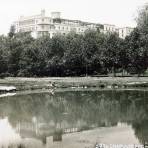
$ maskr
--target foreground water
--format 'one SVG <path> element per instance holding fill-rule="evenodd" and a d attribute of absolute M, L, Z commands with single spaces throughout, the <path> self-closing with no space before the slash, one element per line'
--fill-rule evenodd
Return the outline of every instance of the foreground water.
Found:
<path fill-rule="evenodd" d="M 0 98 L 0 148 L 4 148 L 7 147 L 11 148 L 15 147 L 26 148 L 93 148 L 97 143 L 112 144 L 143 144 L 144 142 L 148 142 L 148 91 L 128 90 L 116 91 L 118 90 L 110 90 L 96 91 L 89 90 L 85 91 L 63 91 L 52 94 L 48 92 L 40 93 L 34 93 L 22 95 L 17 95 L 6 97 Z"/>

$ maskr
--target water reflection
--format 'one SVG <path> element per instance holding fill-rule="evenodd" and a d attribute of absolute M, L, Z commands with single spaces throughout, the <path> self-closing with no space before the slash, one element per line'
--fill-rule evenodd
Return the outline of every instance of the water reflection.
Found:
<path fill-rule="evenodd" d="M 76 147 L 83 146 L 92 147 L 96 142 L 113 143 L 136 144 L 141 143 L 148 142 L 148 91 L 127 91 L 129 90 L 121 91 L 113 91 L 78 91 L 56 92 L 53 96 L 48 93 L 43 93 L 23 95 L 18 95 L 9 97 L 1 98 L 0 105 L 0 145 L 18 142 L 22 143 L 28 147 L 58 147 Z"/>
<path fill-rule="evenodd" d="M 8 118 L 3 118 L 5 119 L 0 119 L 0 134 L 1 132 L 0 137 L 0 144 L 3 145 L 7 145 L 9 143 L 15 142 L 19 142 L 20 140 L 20 138 L 19 133 L 18 135 L 15 131 L 15 129 L 13 129 L 11 125 L 8 121 Z"/>

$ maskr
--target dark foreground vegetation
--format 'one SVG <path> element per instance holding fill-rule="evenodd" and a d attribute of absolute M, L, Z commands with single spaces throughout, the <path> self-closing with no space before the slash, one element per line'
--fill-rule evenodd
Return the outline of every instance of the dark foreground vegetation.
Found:
<path fill-rule="evenodd" d="M 106 75 L 112 73 L 116 76 L 116 73 L 121 73 L 122 75 L 133 74 L 138 74 L 138 76 L 145 73 L 148 67 L 148 19 L 147 10 L 148 6 L 146 6 L 139 12 L 139 16 L 137 19 L 137 26 L 131 34 L 131 35 L 127 37 L 124 40 L 119 38 L 117 34 L 113 34 L 109 33 L 108 34 L 104 34 L 99 31 L 87 30 L 84 35 L 79 35 L 72 32 L 67 35 L 55 35 L 52 39 L 48 36 L 44 36 L 38 39 L 34 39 L 27 33 L 14 33 L 14 29 L 12 26 L 8 35 L 9 36 L 0 36 L 0 77 L 13 76 L 21 76 L 25 77 L 40 76 L 38 77 L 47 76 L 74 76 L 95 75 L 100 74 Z"/>

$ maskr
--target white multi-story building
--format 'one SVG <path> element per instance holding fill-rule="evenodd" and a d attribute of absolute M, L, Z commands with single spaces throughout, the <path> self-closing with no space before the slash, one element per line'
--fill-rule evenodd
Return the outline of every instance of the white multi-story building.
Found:
<path fill-rule="evenodd" d="M 106 24 L 102 25 L 104 26 L 103 32 L 106 33 L 111 33 L 116 32 L 119 36 L 120 38 L 125 39 L 125 37 L 130 35 L 130 34 L 133 30 L 135 28 L 127 27 L 119 28 L 114 25 Z"/>
<path fill-rule="evenodd" d="M 116 32 L 116 28 L 117 29 L 115 25 L 108 24 L 104 24 L 103 26 L 104 30 L 103 28 L 104 33 L 111 32 Z"/>
<path fill-rule="evenodd" d="M 84 22 L 79 20 L 73 20 L 65 19 L 61 18 L 61 13 L 59 12 L 53 12 L 51 13 L 51 17 L 47 16 L 46 17 L 45 10 L 42 10 L 40 14 L 38 15 L 30 16 L 26 17 L 22 16 L 14 23 L 16 31 L 17 32 L 30 32 L 32 36 L 36 38 L 45 35 L 50 35 L 51 39 L 55 34 L 63 34 L 63 35 L 67 34 L 72 31 L 76 32 L 77 34 L 81 34 L 85 32 L 86 30 L 91 29 L 96 30 L 99 28 L 103 33 L 112 32 L 117 32 L 121 38 L 123 38 L 127 35 L 129 35 L 129 31 L 127 31 L 123 29 L 123 33 L 120 32 L 122 32 L 120 28 L 119 30 L 115 25 L 106 24 L 102 25 L 95 23 Z"/>
<path fill-rule="evenodd" d="M 96 30 L 99 25 L 99 24 L 84 22 L 78 20 L 74 20 L 62 19 L 60 15 L 60 12 L 53 12 L 51 13 L 51 17 L 47 16 L 46 17 L 45 10 L 43 10 L 42 9 L 41 14 L 33 16 L 26 17 L 22 16 L 19 19 L 19 20 L 14 23 L 16 31 L 17 32 L 30 32 L 34 38 L 39 37 L 41 37 L 40 36 L 49 34 L 51 38 L 52 37 L 56 34 L 62 34 L 64 35 L 72 31 L 74 31 L 79 34 L 83 33 L 88 29 L 94 29 Z"/>
<path fill-rule="evenodd" d="M 119 33 L 119 37 L 125 39 L 126 36 L 130 35 L 130 34 L 133 30 L 135 28 L 127 27 L 123 27 L 125 28 L 121 28 L 117 29 L 120 31 L 118 31 Z"/>

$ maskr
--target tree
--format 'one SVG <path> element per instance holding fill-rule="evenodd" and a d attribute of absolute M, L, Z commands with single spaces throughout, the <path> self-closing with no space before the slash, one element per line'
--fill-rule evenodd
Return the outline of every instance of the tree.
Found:
<path fill-rule="evenodd" d="M 49 75 L 52 76 L 61 76 L 63 74 L 63 70 L 62 57 L 64 56 L 65 48 L 65 42 L 66 44 L 65 36 L 63 35 L 58 34 L 56 35 L 51 39 L 50 48 L 49 57 L 47 61 L 47 67 L 46 67 L 48 70 Z"/>
<path fill-rule="evenodd" d="M 137 27 L 142 30 L 146 31 L 147 34 L 148 30 L 148 4 L 146 4 L 139 10 L 138 15 L 138 17 L 136 19 L 137 23 Z"/>
<path fill-rule="evenodd" d="M 6 73 L 7 73 L 8 65 L 8 56 L 7 58 L 8 54 L 7 41 L 7 37 L 6 37 L 2 35 L 1 37 L 0 35 L 0 75 L 3 76 L 5 72 Z"/>
<path fill-rule="evenodd" d="M 84 59 L 83 63 L 85 68 L 85 72 L 86 76 L 88 74 L 92 74 L 92 71 L 94 71 L 94 69 L 92 69 L 92 65 L 94 65 L 95 59 L 94 55 L 98 49 L 99 35 L 100 32 L 98 31 L 90 30 L 86 30 L 85 34 L 84 35 L 84 47 L 82 48 L 83 50 L 82 49 L 83 55 L 83 61 Z"/>
<path fill-rule="evenodd" d="M 127 51 L 128 62 L 127 71 L 131 73 L 137 73 L 138 75 L 143 74 L 146 70 L 148 66 L 148 36 L 146 36 L 142 34 L 141 33 L 141 29 L 137 28 L 136 27 L 129 37 L 127 37 L 125 41 L 126 41 L 128 50 Z"/>
<path fill-rule="evenodd" d="M 31 34 L 25 33 L 17 33 L 19 34 L 15 34 L 13 38 L 7 40 L 10 42 L 7 43 L 9 47 L 8 50 L 9 51 L 8 56 L 8 72 L 12 74 L 13 76 L 17 76 L 17 75 L 20 71 L 21 67 L 20 62 L 23 51 L 28 47 L 28 45 L 32 43 L 34 39 L 29 35 Z"/>
<path fill-rule="evenodd" d="M 63 66 L 65 70 L 64 71 L 65 75 L 70 76 L 70 75 L 75 76 L 79 76 L 83 74 L 84 74 L 83 63 L 84 59 L 83 58 L 83 51 L 82 51 L 84 43 L 83 40 L 83 35 L 79 35 L 74 33 L 75 32 L 72 32 L 66 36 L 66 40 L 65 49 L 64 55 L 62 59 Z"/>
<path fill-rule="evenodd" d="M 119 56 L 121 48 L 121 40 L 116 33 L 110 33 L 112 34 L 107 34 L 103 44 L 103 51 L 102 58 L 102 62 L 104 65 L 108 70 L 108 72 L 112 72 L 114 75 L 115 77 L 116 75 L 117 69 L 121 67 L 120 62 L 120 56 Z"/>
<path fill-rule="evenodd" d="M 11 25 L 10 30 L 8 34 L 9 37 L 12 38 L 14 37 L 15 33 L 15 26 L 13 25 Z"/>

